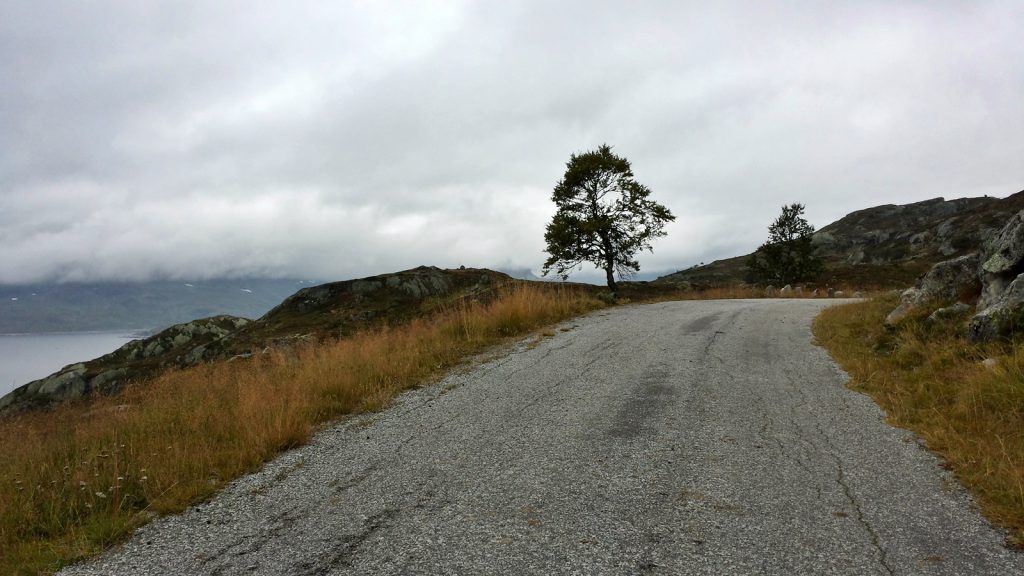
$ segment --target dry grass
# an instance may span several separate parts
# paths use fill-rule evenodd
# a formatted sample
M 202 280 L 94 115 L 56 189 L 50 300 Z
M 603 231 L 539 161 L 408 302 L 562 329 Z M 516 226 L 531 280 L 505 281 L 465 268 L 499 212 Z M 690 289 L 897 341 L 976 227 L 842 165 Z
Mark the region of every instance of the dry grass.
M 896 297 L 884 297 L 865 302 L 826 309 L 813 326 L 816 337 L 851 376 L 851 387 L 871 395 L 887 413 L 890 423 L 913 430 L 927 442 L 929 448 L 941 455 L 962 483 L 971 490 L 986 516 L 994 523 L 1009 529 L 1009 542 L 1024 546 L 1024 346 L 1019 342 L 999 342 L 976 347 L 963 338 L 964 317 L 929 324 L 922 316 L 913 317 L 894 329 L 885 329 L 882 318 L 897 304 Z M 986 359 L 996 360 L 996 366 L 990 369 L 981 363 Z
M 255 469 L 281 451 L 305 443 L 318 425 L 347 414 L 380 409 L 401 391 L 432 380 L 468 357 L 504 340 L 602 306 L 600 302 L 581 291 L 562 287 L 519 284 L 505 289 L 501 297 L 487 304 L 463 303 L 444 307 L 433 316 L 399 327 L 360 334 L 325 345 L 276 352 L 169 373 L 116 395 L 64 406 L 47 413 L 27 414 L 0 422 L 0 563 L 0 574 L 49 573 L 70 562 L 94 554 L 122 538 L 154 515 L 177 511 L 207 497 L 230 480 Z
M 637 300 L 645 302 L 656 301 L 691 300 L 747 299 L 772 298 L 801 299 L 828 298 L 827 289 L 820 289 L 818 294 L 814 294 L 814 288 L 809 288 L 798 291 L 791 291 L 784 294 L 777 290 L 770 294 L 763 288 L 746 285 L 738 285 L 690 290 L 666 291 L 661 293 L 641 294 L 637 296 Z M 852 288 L 838 290 L 846 297 L 850 297 L 856 293 L 871 296 L 873 292 L 862 292 Z

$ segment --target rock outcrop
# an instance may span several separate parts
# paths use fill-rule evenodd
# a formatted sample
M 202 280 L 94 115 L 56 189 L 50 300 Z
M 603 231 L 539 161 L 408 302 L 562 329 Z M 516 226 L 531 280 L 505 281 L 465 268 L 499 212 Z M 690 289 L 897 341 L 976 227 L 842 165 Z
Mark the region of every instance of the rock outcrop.
M 54 374 L 19 387 L 0 399 L 0 411 L 17 410 L 49 405 L 95 393 L 112 393 L 120 389 L 130 381 L 143 379 L 171 367 L 184 367 L 196 364 L 203 356 L 194 356 L 194 351 L 222 339 L 252 321 L 244 318 L 222 315 L 176 325 L 147 338 L 131 341 L 113 352 L 90 361 L 71 365 Z
M 976 342 L 987 341 L 1001 336 L 1005 336 L 1024 326 L 1024 273 L 1013 280 L 997 297 L 988 299 L 988 306 L 980 310 L 970 321 L 968 335 L 970 340 Z
M 814 233 L 814 243 L 825 268 L 820 284 L 889 287 L 907 286 L 938 262 L 979 251 L 986 240 L 995 235 L 1014 214 L 1024 209 L 1024 191 L 1004 198 L 983 197 L 946 200 L 940 198 L 904 205 L 884 205 L 853 212 Z M 745 279 L 747 255 L 717 261 L 661 277 L 656 282 L 680 284 L 687 282 L 699 287 L 717 286 L 741 283 Z
M 975 253 L 935 264 L 932 269 L 919 280 L 916 287 L 908 289 L 902 293 L 900 305 L 887 316 L 885 323 L 891 325 L 899 322 L 914 310 L 933 304 L 973 300 L 980 289 L 979 274 L 980 255 Z
M 1011 218 L 1004 227 L 986 246 L 983 256 L 980 279 L 982 283 L 981 295 L 977 305 L 978 312 L 970 322 L 969 336 L 972 341 L 983 341 L 1006 335 L 1020 327 L 1024 318 L 1024 209 Z
M 361 329 L 378 325 L 401 323 L 433 311 L 438 303 L 461 298 L 487 299 L 495 294 L 495 288 L 513 280 L 507 275 L 485 269 L 444 269 L 422 266 L 411 270 L 359 279 L 330 283 L 299 290 L 252 324 L 241 329 L 219 345 L 223 349 L 207 353 L 228 357 L 268 346 L 275 346 L 347 336 Z
M 968 335 L 971 341 L 980 342 L 1008 335 L 1024 326 L 1024 209 L 1009 218 L 1002 228 L 985 241 L 982 252 L 939 263 L 920 279 L 916 286 L 901 293 L 901 304 L 887 316 L 885 323 L 891 325 L 898 323 L 914 310 L 930 308 L 954 301 L 958 304 L 936 310 L 928 317 L 932 321 L 959 316 L 969 309 L 969 303 L 976 302 L 974 309 L 977 313 L 971 318 L 968 328 Z
M 1024 266 L 1024 210 L 1010 218 L 1002 230 L 987 243 L 984 254 L 981 279 L 984 286 L 978 305 L 980 309 L 984 309 L 996 303 L 1007 288 L 1023 270 Z
M 445 304 L 461 298 L 485 300 L 497 295 L 496 288 L 513 280 L 507 275 L 484 269 L 443 270 L 435 267 L 421 267 L 401 272 L 303 288 L 255 321 L 229 316 L 219 316 L 176 325 L 148 338 L 131 341 L 112 353 L 90 361 L 69 366 L 50 376 L 21 386 L 0 399 L 0 413 L 50 405 L 95 393 L 113 393 L 131 381 L 141 381 L 171 367 L 187 367 L 203 362 L 250 356 L 253 352 L 350 335 L 360 329 L 386 324 L 395 325 L 436 310 Z
M 955 304 L 937 309 L 928 316 L 928 321 L 935 322 L 957 317 L 961 315 L 974 310 L 974 306 L 963 302 L 957 302 Z

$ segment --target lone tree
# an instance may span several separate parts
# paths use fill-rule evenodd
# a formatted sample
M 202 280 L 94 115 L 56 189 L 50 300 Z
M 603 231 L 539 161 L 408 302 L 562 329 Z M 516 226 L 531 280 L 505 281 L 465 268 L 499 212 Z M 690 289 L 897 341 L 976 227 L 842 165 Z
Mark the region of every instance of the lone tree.
M 783 206 L 781 215 L 769 226 L 769 239 L 750 256 L 747 262 L 748 279 L 756 283 L 777 283 L 782 285 L 815 280 L 822 270 L 822 260 L 816 255 L 812 240 L 814 227 L 801 216 L 804 212 L 804 204 L 795 203 L 788 206 Z
M 595 151 L 572 155 L 562 180 L 557 183 L 551 197 L 558 210 L 546 229 L 545 238 L 549 255 L 542 270 L 545 277 L 552 271 L 565 280 L 569 272 L 588 261 L 606 272 L 607 286 L 613 294 L 618 294 L 615 277 L 628 278 L 640 269 L 634 257 L 639 250 L 651 250 L 651 240 L 665 235 L 664 224 L 676 219 L 666 207 L 648 198 L 651 191 L 635 180 L 628 160 L 613 154 L 611 147 L 604 143 Z

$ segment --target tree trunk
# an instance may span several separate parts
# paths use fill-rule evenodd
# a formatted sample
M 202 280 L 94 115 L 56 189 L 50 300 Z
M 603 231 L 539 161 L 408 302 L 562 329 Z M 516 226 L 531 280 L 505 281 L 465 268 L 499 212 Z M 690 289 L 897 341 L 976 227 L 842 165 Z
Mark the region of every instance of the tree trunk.
M 617 288 L 616 283 L 614 278 L 613 269 L 612 263 L 607 263 L 605 268 L 607 281 L 607 284 L 613 296 L 617 297 Z
M 605 261 L 604 269 L 606 273 L 607 285 L 614 298 L 618 296 L 616 283 L 614 278 L 615 260 L 615 251 L 610 237 L 608 231 L 598 231 L 598 235 L 604 249 L 603 257 Z

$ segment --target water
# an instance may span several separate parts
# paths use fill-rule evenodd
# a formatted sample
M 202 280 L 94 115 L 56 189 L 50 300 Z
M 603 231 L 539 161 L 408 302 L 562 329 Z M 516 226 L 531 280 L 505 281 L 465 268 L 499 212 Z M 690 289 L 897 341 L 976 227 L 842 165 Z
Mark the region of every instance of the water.
M 29 382 L 50 375 L 67 365 L 93 359 L 113 351 L 129 341 L 133 338 L 123 332 L 86 332 L 82 333 L 64 333 L 0 335 L 0 396 L 6 394 L 15 388 Z

